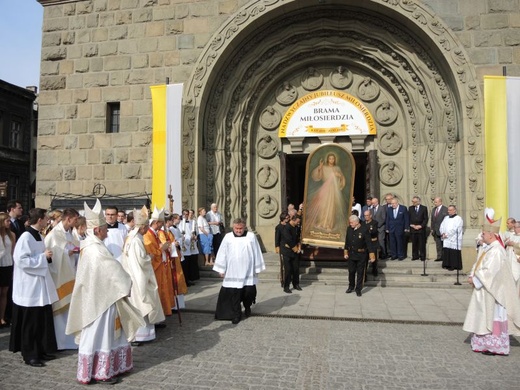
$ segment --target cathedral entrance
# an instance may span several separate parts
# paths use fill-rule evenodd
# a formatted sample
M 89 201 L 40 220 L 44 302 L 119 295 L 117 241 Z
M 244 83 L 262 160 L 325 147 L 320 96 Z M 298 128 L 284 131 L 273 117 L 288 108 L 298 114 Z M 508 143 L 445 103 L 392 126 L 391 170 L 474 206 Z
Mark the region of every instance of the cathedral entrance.
M 282 211 L 286 209 L 288 205 L 292 203 L 297 207 L 303 201 L 306 172 L 306 164 L 309 154 L 305 153 L 299 154 L 290 154 L 280 153 L 280 163 L 282 175 L 281 195 L 280 199 L 285 200 L 282 204 Z M 380 196 L 368 178 L 370 177 L 377 176 L 377 171 L 369 166 L 369 158 L 367 152 L 352 153 L 355 160 L 356 168 L 354 190 L 354 196 L 357 202 L 363 206 L 367 196 Z
M 297 9 L 286 9 L 278 2 L 269 13 L 268 23 L 248 24 L 238 17 L 238 35 L 226 30 L 213 38 L 190 86 L 184 118 L 186 130 L 183 137 L 185 161 L 183 172 L 186 182 L 186 198 L 182 203 L 209 204 L 217 201 L 227 223 L 240 215 L 261 238 L 267 250 L 273 247 L 273 230 L 280 213 L 290 203 L 299 204 L 303 198 L 306 158 L 316 148 L 329 142 L 341 145 L 355 156 L 356 167 L 354 195 L 358 203 L 364 204 L 368 195 L 381 197 L 386 192 L 394 193 L 403 201 L 417 194 L 427 202 L 437 196 L 479 211 L 483 205 L 472 203 L 460 182 L 471 173 L 472 192 L 478 195 L 482 164 L 475 139 L 482 123 L 476 119 L 468 149 L 462 141 L 470 135 L 465 118 L 478 118 L 475 89 L 457 46 L 453 44 L 448 53 L 441 52 L 442 48 L 429 43 L 439 42 L 436 23 L 429 31 L 392 18 L 381 17 L 379 9 L 354 8 L 347 3 L 318 6 L 308 4 Z M 298 102 L 306 104 L 305 96 L 322 94 L 347 95 L 362 103 L 373 119 L 374 132 L 361 132 L 356 128 L 326 134 L 321 130 L 335 126 L 314 127 L 312 136 L 294 131 L 281 136 L 279 132 L 284 120 Z M 292 117 L 304 122 L 316 115 L 344 115 L 343 110 L 317 111 Z M 476 226 L 480 213 L 468 215 L 470 226 Z M 470 165 L 459 156 L 475 156 Z M 432 40 L 415 35 L 427 31 Z

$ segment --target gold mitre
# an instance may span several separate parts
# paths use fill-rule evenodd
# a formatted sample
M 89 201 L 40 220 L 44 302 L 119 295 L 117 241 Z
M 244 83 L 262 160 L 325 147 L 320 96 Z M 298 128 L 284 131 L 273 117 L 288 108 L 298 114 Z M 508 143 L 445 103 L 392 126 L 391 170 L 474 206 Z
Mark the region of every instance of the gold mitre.
M 154 210 L 152 214 L 150 219 L 153 221 L 157 221 L 164 222 L 165 220 L 165 214 L 164 207 L 160 209 L 157 209 L 157 206 L 154 206 Z
M 139 210 L 135 209 L 133 210 L 134 220 L 135 225 L 140 227 L 143 226 L 147 225 L 149 221 L 149 212 L 145 205 Z
M 96 204 L 91 210 L 85 201 L 84 204 L 84 215 L 86 220 L 87 228 L 92 229 L 106 225 L 106 222 L 101 203 L 100 203 L 99 199 L 96 199 Z

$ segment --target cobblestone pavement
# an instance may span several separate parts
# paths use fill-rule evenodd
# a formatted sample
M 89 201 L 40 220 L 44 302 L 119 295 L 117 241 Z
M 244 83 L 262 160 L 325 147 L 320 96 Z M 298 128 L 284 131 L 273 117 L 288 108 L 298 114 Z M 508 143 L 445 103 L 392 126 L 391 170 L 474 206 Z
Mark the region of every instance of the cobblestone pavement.
M 291 318 L 294 308 L 285 313 L 279 305 L 297 306 L 305 300 L 305 287 L 299 301 L 261 301 L 253 308 L 253 316 L 235 325 L 225 321 L 215 321 L 209 309 L 213 307 L 218 284 L 199 282 L 187 297 L 187 304 L 202 312 L 183 312 L 181 327 L 176 316 L 167 319 L 168 328 L 158 330 L 158 339 L 134 350 L 134 370 L 114 386 L 120 389 L 388 389 L 469 389 L 473 390 L 518 389 L 518 368 L 520 364 L 520 343 L 513 338 L 510 357 L 496 357 L 473 353 L 470 348 L 468 334 L 463 331 L 458 320 L 463 317 L 463 312 L 450 323 L 410 322 L 409 313 L 422 306 L 416 299 L 447 293 L 439 289 L 437 293 L 411 290 L 374 289 L 367 291 L 362 298 L 344 294 L 327 301 L 329 306 L 343 305 L 364 308 L 370 300 L 382 299 L 389 319 L 376 320 L 372 312 L 360 310 L 361 317 L 347 320 L 342 315 L 327 319 Z M 9 330 L 0 329 L 0 389 L 72 389 L 86 387 L 75 382 L 77 355 L 73 350 L 59 353 L 59 359 L 48 362 L 46 368 L 33 368 L 23 364 L 19 353 L 15 354 L 8 351 Z M 262 285 L 258 297 L 280 294 L 274 291 L 275 286 Z M 412 297 L 396 311 L 393 307 L 406 296 Z M 442 306 L 441 301 L 450 302 L 443 297 L 431 308 Z M 403 315 L 401 323 L 396 312 Z M 200 305 L 205 296 L 206 306 Z M 272 306 L 279 310 L 268 310 Z

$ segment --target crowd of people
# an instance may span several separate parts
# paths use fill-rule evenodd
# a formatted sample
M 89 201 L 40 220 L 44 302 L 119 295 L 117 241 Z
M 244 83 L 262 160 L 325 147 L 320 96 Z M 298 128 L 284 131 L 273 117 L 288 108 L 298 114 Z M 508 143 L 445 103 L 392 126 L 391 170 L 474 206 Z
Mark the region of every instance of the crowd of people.
M 205 255 L 207 265 L 212 265 L 217 254 L 215 266 L 228 277 L 233 271 L 226 270 L 218 256 L 220 242 L 226 243 L 224 259 L 229 262 L 230 245 L 223 238 L 223 218 L 214 203 L 208 215 L 202 207 L 196 220 L 194 210 L 183 210 L 181 215 L 174 213 L 166 214 L 164 209 L 149 210 L 145 207 L 128 213 L 113 206 L 103 208 L 98 199 L 92 209 L 85 202 L 83 216 L 73 208 L 49 211 L 39 208 L 32 209 L 25 215 L 20 201 L 8 201 L 7 212 L 0 212 L 0 327 L 10 327 L 10 351 L 20 352 L 24 362 L 33 367 L 44 367 L 46 361 L 55 359 L 59 350 L 78 350 L 77 380 L 81 383 L 117 383 L 117 376 L 133 368 L 132 349 L 156 338 L 156 330 L 166 326 L 165 318 L 185 307 L 184 295 L 199 277 L 198 252 Z M 245 314 L 250 315 L 250 307 L 255 297 L 249 292 L 250 302 Z

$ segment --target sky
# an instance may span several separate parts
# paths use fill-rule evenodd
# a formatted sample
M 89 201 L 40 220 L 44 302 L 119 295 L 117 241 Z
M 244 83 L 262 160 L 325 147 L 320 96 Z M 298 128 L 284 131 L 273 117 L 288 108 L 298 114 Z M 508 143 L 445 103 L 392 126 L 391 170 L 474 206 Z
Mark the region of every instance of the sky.
M 12 84 L 22 87 L 31 86 L 39 86 L 42 33 L 43 13 L 43 7 L 35 0 L 0 0 L 0 79 Z

